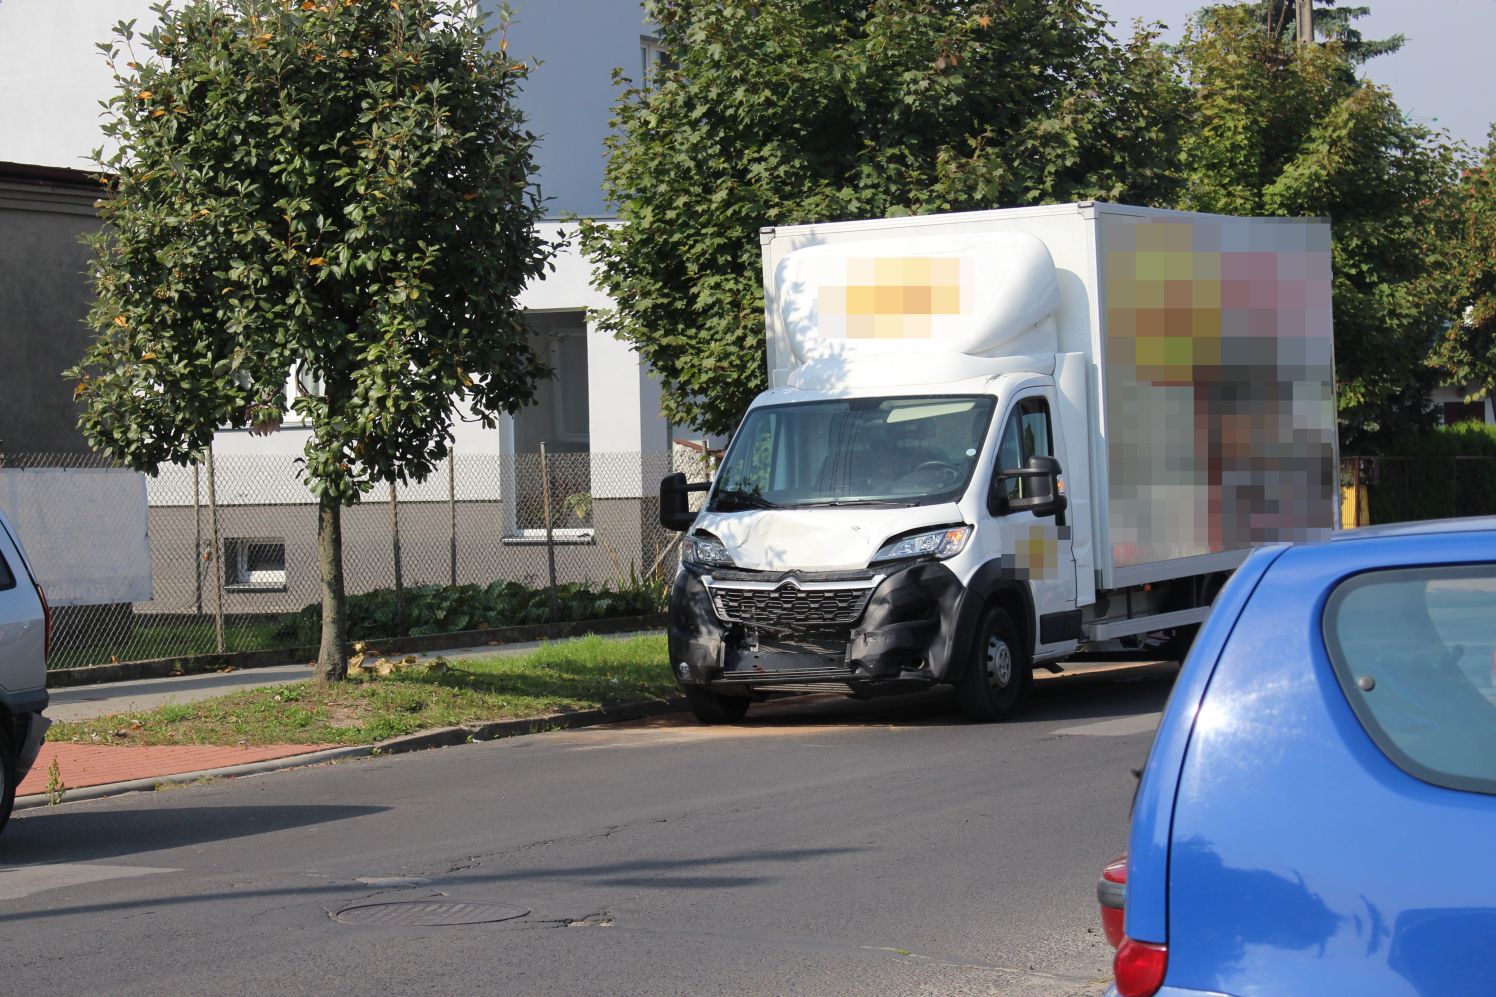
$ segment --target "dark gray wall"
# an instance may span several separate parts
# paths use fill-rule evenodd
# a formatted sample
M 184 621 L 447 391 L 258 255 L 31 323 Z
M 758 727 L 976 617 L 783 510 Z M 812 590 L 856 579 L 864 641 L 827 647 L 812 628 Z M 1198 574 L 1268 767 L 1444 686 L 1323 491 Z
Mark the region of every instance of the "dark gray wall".
M 79 407 L 72 399 L 72 386 L 60 373 L 80 360 L 92 333 L 83 323 L 92 297 L 85 274 L 90 254 L 80 237 L 99 229 L 93 203 L 98 195 L 98 186 L 39 183 L 11 180 L 0 174 L 0 453 L 36 452 L 87 453 L 88 447 L 76 427 Z
M 316 539 L 316 507 L 309 505 L 269 506 L 226 506 L 219 509 L 219 531 L 221 538 L 263 538 L 283 541 L 286 552 L 286 591 L 225 591 L 223 606 L 228 614 L 292 612 L 321 598 Z M 660 550 L 657 501 L 633 499 L 597 500 L 592 510 L 594 541 L 583 544 L 556 545 L 557 582 L 615 583 L 621 570 L 626 581 L 630 565 L 650 567 Z M 154 599 L 135 606 L 142 613 L 194 613 L 197 608 L 197 571 L 202 570 L 202 612 L 213 612 L 215 570 L 193 554 L 197 534 L 192 507 L 151 507 L 149 525 L 151 543 Z M 505 542 L 502 503 L 462 502 L 457 504 L 457 579 L 460 584 L 488 584 L 501 578 L 538 586 L 547 584 L 548 568 L 544 544 Z M 388 505 L 372 501 L 343 510 L 344 564 L 348 594 L 393 587 L 393 558 Z M 406 502 L 399 506 L 403 582 L 408 586 L 449 582 L 451 522 L 448 504 L 437 502 Z M 207 508 L 201 511 L 202 537 L 211 537 Z
M 510 0 L 516 16 L 508 36 L 510 53 L 521 59 L 539 59 L 542 64 L 531 73 L 519 102 L 533 132 L 541 138 L 536 153 L 542 192 L 548 199 L 546 216 L 556 218 L 568 212 L 590 217 L 612 213 L 603 200 L 601 186 L 604 161 L 603 139 L 608 134 L 611 108 L 617 92 L 610 81 L 613 68 L 622 68 L 629 78 L 639 77 L 641 35 L 651 33 L 636 0 Z M 496 10 L 498 0 L 484 0 L 485 9 Z

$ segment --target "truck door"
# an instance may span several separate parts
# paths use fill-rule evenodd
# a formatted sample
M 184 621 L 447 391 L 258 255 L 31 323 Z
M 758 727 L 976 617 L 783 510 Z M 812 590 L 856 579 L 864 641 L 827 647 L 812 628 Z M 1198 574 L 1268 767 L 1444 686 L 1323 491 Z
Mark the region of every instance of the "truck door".
M 987 559 L 1001 558 L 1005 567 L 1030 587 L 1035 610 L 1036 653 L 1072 650 L 1079 635 L 1079 619 L 1076 609 L 1076 584 L 1071 538 L 1066 512 L 1037 517 L 1031 510 L 1011 511 L 995 518 L 985 534 L 984 555 Z M 1033 455 L 1053 456 L 1064 470 L 1068 465 L 1061 433 L 1057 432 L 1051 416 L 1055 408 L 1053 388 L 1045 387 L 1024 388 L 1014 400 L 1005 418 L 989 487 L 1005 492 L 1010 499 L 1026 497 L 1030 479 L 1000 477 L 1003 470 L 1024 468 Z

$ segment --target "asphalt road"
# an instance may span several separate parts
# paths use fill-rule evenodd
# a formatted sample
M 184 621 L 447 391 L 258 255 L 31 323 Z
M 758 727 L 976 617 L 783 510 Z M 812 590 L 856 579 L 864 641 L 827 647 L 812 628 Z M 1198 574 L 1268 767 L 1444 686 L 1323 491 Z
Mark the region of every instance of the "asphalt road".
M 7 992 L 99 993 L 936 994 L 1093 995 L 1103 991 L 1110 953 L 1098 930 L 1093 888 L 1100 865 L 1124 844 L 1128 801 L 1173 673 L 1166 668 L 1044 680 L 1022 720 L 991 726 L 965 724 L 941 695 L 869 702 L 823 700 L 759 706 L 741 727 L 703 728 L 678 718 L 370 759 L 20 813 L 0 840 L 0 988 Z M 350 905 L 419 900 L 441 904 L 506 903 L 530 912 L 500 923 L 432 926 L 340 922 L 333 914 Z M 491 914 L 490 908 L 427 907 L 387 913 Z

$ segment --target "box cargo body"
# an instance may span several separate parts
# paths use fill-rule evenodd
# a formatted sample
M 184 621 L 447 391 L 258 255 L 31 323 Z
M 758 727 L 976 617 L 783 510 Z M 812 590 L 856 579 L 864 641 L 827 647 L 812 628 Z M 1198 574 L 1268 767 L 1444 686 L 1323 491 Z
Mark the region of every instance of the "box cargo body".
M 1263 542 L 1312 540 L 1329 533 L 1335 522 L 1337 456 L 1329 224 L 1318 220 L 1243 218 L 1158 210 L 1094 202 L 769 229 L 762 234 L 770 386 L 783 387 L 799 362 L 792 340 L 796 303 L 808 296 L 804 285 L 791 286 L 781 265 L 791 253 L 812 247 L 847 247 L 854 258 L 877 246 L 901 255 L 913 240 L 945 242 L 958 255 L 963 241 L 1002 232 L 1035 235 L 1049 251 L 1058 275 L 1057 352 L 1081 354 L 1090 427 L 1084 435 L 1072 430 L 1071 454 L 1090 453 L 1087 468 L 1067 467 L 1072 508 L 1089 497 L 1088 516 L 1071 518 L 1078 572 L 1087 553 L 1097 588 L 1110 589 L 1236 565 L 1250 548 Z
M 1022 703 L 1033 668 L 1115 641 L 1170 657 L 1182 653 L 1226 577 L 1258 543 L 1320 539 L 1335 523 L 1337 474 L 1329 227 L 1322 221 L 1236 218 L 1083 203 L 1030 208 L 778 228 L 762 232 L 769 388 L 753 401 L 711 484 L 701 513 L 689 513 L 680 475 L 661 484 L 662 523 L 688 532 L 671 602 L 671 663 L 699 718 L 733 719 L 758 695 L 830 682 L 864 695 L 934 684 L 955 684 L 962 708 L 976 719 L 997 719 Z

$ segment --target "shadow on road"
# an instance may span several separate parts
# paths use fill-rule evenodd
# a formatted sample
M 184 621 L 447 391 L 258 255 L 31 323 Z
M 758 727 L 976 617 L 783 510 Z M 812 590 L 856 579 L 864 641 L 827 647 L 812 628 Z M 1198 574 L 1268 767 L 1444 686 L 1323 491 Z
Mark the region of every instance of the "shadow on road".
M 358 899 L 427 896 L 433 889 L 459 897 L 475 894 L 489 899 L 491 886 L 550 880 L 575 880 L 577 886 L 637 889 L 726 889 L 782 880 L 799 874 L 798 865 L 863 849 L 840 848 L 762 849 L 704 857 L 626 861 L 606 864 L 482 871 L 474 869 L 416 879 L 416 887 L 375 888 L 356 881 L 330 880 L 314 884 L 169 895 L 155 894 L 137 899 L 66 905 L 0 914 L 0 922 L 105 912 L 118 913 L 135 909 L 159 909 L 165 906 L 215 903 L 224 900 L 289 899 L 321 904 L 324 910 Z M 386 808 L 363 807 L 290 807 L 273 809 L 350 811 L 349 817 Z M 714 871 L 720 868 L 739 868 L 745 865 L 757 866 L 761 873 L 744 875 Z M 97 857 L 72 853 L 65 855 L 70 859 Z M 220 808 L 224 811 L 238 811 L 246 808 Z M 8 868 L 0 863 L 0 878 Z M 189 817 L 199 811 L 181 811 Z
M 8 826 L 0 843 L 0 870 L 16 865 L 115 858 L 327 823 L 378 813 L 390 809 L 382 806 L 303 805 L 299 806 L 226 806 L 121 810 L 35 810 L 18 813 Z
M 1004 724 L 1031 724 L 1065 720 L 1100 720 L 1161 711 L 1179 668 L 1174 662 L 1154 662 L 1136 665 L 1116 665 L 1051 675 L 1041 673 L 1025 710 Z M 969 723 L 959 713 L 952 688 L 942 687 L 930 691 L 862 700 L 831 694 L 800 695 L 756 704 L 739 728 L 771 729 L 819 726 L 860 727 L 893 727 L 963 725 Z M 651 721 L 638 726 L 667 726 L 681 722 L 679 717 Z

